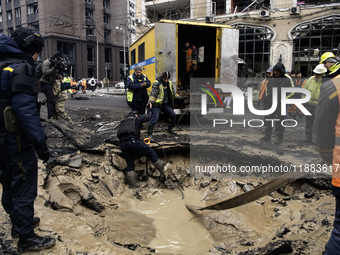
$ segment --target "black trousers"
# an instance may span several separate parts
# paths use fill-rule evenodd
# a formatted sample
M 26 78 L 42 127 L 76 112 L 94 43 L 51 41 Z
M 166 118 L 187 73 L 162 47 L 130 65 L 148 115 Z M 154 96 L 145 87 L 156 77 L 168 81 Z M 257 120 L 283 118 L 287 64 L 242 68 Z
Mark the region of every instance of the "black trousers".
M 142 141 L 137 139 L 131 138 L 119 144 L 122 151 L 124 159 L 126 160 L 127 166 L 127 171 L 134 171 L 135 169 L 135 165 L 134 163 L 136 156 L 141 155 L 147 156 L 154 164 L 158 159 L 158 157 L 154 150 L 147 145 Z
M 55 107 L 56 105 L 56 101 L 55 96 L 53 93 L 52 85 L 48 83 L 42 82 L 40 82 L 42 91 L 44 94 L 47 100 L 47 107 L 48 119 L 52 118 L 56 113 Z
M 3 187 L 2 198 L 2 204 L 5 210 L 10 216 L 14 228 L 19 234 L 19 239 L 26 239 L 34 236 L 33 224 L 32 224 L 34 213 L 34 202 L 37 196 L 37 187 L 38 171 L 37 160 L 35 157 L 35 150 L 33 146 L 22 151 L 23 158 L 31 158 L 24 161 L 23 166 L 26 173 L 27 179 L 23 181 L 21 169 L 18 166 L 19 156 L 15 155 L 9 158 L 3 154 L 0 157 L 0 181 Z M 3 152 L 3 147 L 0 151 Z

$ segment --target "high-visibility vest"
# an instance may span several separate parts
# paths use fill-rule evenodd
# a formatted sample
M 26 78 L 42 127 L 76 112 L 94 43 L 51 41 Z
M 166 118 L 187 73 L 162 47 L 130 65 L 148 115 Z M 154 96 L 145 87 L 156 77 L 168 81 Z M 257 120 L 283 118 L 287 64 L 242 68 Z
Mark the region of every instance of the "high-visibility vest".
M 72 81 L 70 77 L 66 76 L 68 77 L 65 76 L 63 80 L 63 83 L 71 83 L 71 81 Z
M 82 89 L 86 90 L 86 82 L 87 84 L 86 79 L 83 79 L 82 83 L 81 84 L 84 88 Z
M 340 108 L 339 111 L 336 123 L 335 130 L 335 145 L 333 151 L 333 161 L 332 180 L 332 185 L 340 188 Z M 331 80 L 335 86 L 337 90 L 338 95 L 339 105 L 340 107 L 340 75 L 337 76 Z
M 130 89 L 127 89 L 127 100 L 128 102 L 132 102 L 133 101 L 133 97 L 134 91 Z M 131 80 L 133 84 L 134 82 L 133 75 L 130 75 L 129 77 Z M 144 80 L 146 83 L 146 78 L 144 75 Z
M 156 105 L 154 106 L 161 106 L 163 102 L 164 98 L 164 87 L 161 81 L 159 87 L 159 92 L 156 99 L 155 100 L 154 104 Z M 174 100 L 172 88 L 172 84 L 170 80 L 169 82 L 169 86 L 170 88 L 169 92 L 171 93 L 172 97 L 172 106 L 174 106 Z M 154 81 L 159 83 L 159 81 L 158 80 Z
M 190 72 L 191 70 L 191 65 L 194 64 L 196 65 L 194 70 L 197 70 L 197 62 L 195 59 L 193 62 L 192 55 L 193 50 L 194 52 L 195 46 L 192 46 L 192 49 L 190 46 L 188 50 L 187 49 L 186 58 L 186 71 Z

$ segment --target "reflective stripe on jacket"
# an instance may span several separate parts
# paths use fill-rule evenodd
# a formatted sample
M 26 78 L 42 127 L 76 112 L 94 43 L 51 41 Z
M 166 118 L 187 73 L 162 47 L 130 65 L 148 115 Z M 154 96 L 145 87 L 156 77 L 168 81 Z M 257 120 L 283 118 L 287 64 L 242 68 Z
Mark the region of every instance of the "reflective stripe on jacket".
M 322 84 L 322 80 L 321 78 L 317 81 L 314 76 L 311 76 L 306 82 L 304 86 L 304 88 L 311 92 L 311 98 L 307 104 L 310 104 L 315 106 L 318 104 L 318 100 L 320 96 L 320 88 Z
M 149 101 L 150 101 L 156 105 L 154 106 L 162 106 L 162 105 L 164 98 L 164 89 L 163 85 L 161 81 L 156 80 L 153 84 L 151 95 Z M 172 102 L 172 105 L 170 106 L 174 107 L 174 96 L 173 89 L 171 81 L 168 81 L 168 85 L 171 98 Z M 157 97 L 155 94 L 157 93 Z M 158 94 L 157 91 L 157 89 L 158 90 Z
M 194 70 L 197 70 L 197 58 L 193 59 L 193 53 L 196 48 L 195 46 L 190 46 L 187 51 L 186 56 L 186 71 L 190 72 L 191 71 L 191 67 L 194 63 L 195 67 Z
M 134 91 L 128 88 L 127 91 L 127 100 L 128 102 L 132 102 L 133 100 Z M 133 84 L 134 82 L 133 75 L 131 75 L 128 77 L 132 82 Z M 146 82 L 146 78 L 144 75 L 143 82 Z
M 335 127 L 335 145 L 333 151 L 333 161 L 332 180 L 332 185 L 340 188 L 340 108 L 339 111 Z M 339 75 L 332 79 L 333 84 L 336 88 L 338 96 L 339 103 L 340 105 L 340 75 Z

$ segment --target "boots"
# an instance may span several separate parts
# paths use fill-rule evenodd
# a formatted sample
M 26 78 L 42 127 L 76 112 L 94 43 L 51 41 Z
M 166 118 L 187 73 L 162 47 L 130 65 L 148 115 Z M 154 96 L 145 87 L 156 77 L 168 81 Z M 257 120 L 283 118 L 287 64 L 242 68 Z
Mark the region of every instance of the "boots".
M 177 135 L 177 133 L 173 130 L 174 126 L 171 122 L 168 127 L 168 128 L 167 132 L 174 135 Z
M 260 141 L 263 142 L 271 142 L 272 129 L 274 129 L 270 126 L 266 126 L 265 130 L 265 134 L 264 137 L 260 138 Z
M 149 136 L 150 141 L 154 141 L 154 138 L 152 136 L 154 128 L 154 124 L 149 124 L 147 132 L 148 138 Z
M 161 160 L 159 158 L 154 164 L 154 165 L 165 178 L 164 164 L 165 166 L 165 163 Z
M 283 143 L 283 136 L 278 136 L 277 141 L 273 144 L 278 145 L 279 145 Z
M 129 171 L 127 174 L 127 179 L 131 188 L 134 189 L 138 188 L 139 186 L 139 185 L 136 179 L 137 176 L 135 171 Z

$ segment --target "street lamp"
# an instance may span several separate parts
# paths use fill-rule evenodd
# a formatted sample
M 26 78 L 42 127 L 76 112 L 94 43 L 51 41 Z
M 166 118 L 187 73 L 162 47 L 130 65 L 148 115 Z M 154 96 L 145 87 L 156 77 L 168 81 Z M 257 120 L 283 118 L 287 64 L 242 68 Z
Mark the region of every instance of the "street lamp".
M 124 79 L 126 75 L 126 59 L 125 44 L 125 29 L 120 27 L 116 27 L 116 30 L 120 30 L 123 31 L 123 42 L 124 48 L 123 52 L 124 58 L 124 65 L 123 69 L 124 73 Z

